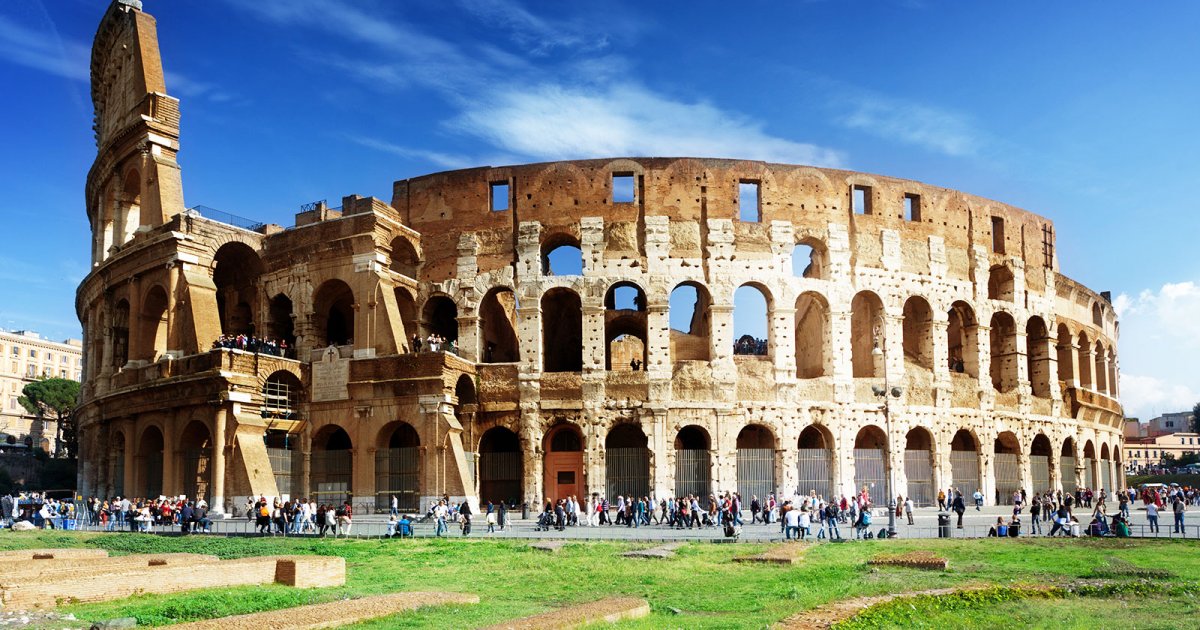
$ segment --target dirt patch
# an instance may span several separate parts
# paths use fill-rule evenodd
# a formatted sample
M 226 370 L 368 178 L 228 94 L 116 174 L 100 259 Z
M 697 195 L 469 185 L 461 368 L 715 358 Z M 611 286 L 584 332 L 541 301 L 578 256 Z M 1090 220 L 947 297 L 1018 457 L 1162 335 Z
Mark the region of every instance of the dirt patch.
M 873 566 L 896 566 L 928 570 L 938 570 L 943 571 L 948 568 L 948 559 L 926 551 L 912 551 L 902 554 L 883 554 L 873 557 L 867 564 Z
M 794 627 L 826 629 L 851 618 L 872 606 L 889 602 L 895 599 L 927 595 L 935 596 L 985 588 L 984 586 L 969 586 L 957 588 L 936 589 L 876 596 L 862 597 L 837 601 L 794 615 L 775 624 L 773 628 L 790 628 Z
M 805 543 L 784 543 L 774 546 L 760 554 L 734 558 L 735 562 L 752 563 L 784 564 L 788 565 L 797 563 L 812 545 Z
M 553 553 L 557 552 L 566 544 L 565 541 L 544 541 L 535 543 L 528 545 L 532 549 Z
M 298 630 L 331 628 L 408 611 L 423 607 L 453 604 L 474 604 L 480 602 L 477 595 L 437 592 L 409 592 L 353 599 L 347 599 L 326 603 L 208 620 L 177 625 L 171 627 L 192 630 L 260 630 L 264 628 Z
M 615 597 L 558 609 L 534 616 L 504 622 L 491 626 L 486 630 L 555 630 L 565 628 L 577 628 L 588 624 L 601 622 L 614 623 L 621 620 L 641 618 L 650 615 L 650 607 L 646 600 L 638 598 Z
M 664 559 L 674 557 L 676 549 L 683 546 L 684 542 L 674 542 L 650 548 L 635 550 L 623 553 L 624 557 L 659 559 Z

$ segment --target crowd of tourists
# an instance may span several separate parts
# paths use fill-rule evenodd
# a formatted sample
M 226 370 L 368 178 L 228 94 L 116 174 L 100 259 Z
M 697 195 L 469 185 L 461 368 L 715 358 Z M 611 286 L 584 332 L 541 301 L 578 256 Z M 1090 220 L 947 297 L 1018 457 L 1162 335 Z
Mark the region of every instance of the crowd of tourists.
M 768 343 L 766 339 L 761 339 L 755 338 L 750 335 L 744 335 L 735 341 L 733 350 L 735 355 L 751 355 L 766 356 L 768 349 Z
M 76 518 L 74 502 L 44 496 L 37 492 L 21 492 L 15 495 L 9 494 L 0 497 L 0 525 L 10 527 L 17 521 L 27 521 L 37 528 L 65 529 Z
M 292 352 L 293 348 L 289 347 L 286 340 L 265 339 L 246 334 L 232 335 L 223 334 L 213 342 L 212 349 L 233 349 L 282 357 L 294 358 Z
M 456 341 L 452 339 L 448 341 L 442 336 L 435 333 L 431 333 L 423 341 L 418 334 L 414 334 L 411 340 L 412 352 L 419 353 L 425 351 L 434 353 L 441 352 L 448 352 L 452 354 L 458 354 L 458 349 Z
M 317 503 L 306 498 L 281 500 L 278 496 L 269 500 L 263 495 L 257 499 L 249 498 L 245 507 L 247 519 L 255 523 L 255 532 L 261 535 L 277 535 L 316 534 L 322 537 L 329 535 L 338 536 L 350 536 L 353 524 L 353 506 L 348 500 L 341 503 Z

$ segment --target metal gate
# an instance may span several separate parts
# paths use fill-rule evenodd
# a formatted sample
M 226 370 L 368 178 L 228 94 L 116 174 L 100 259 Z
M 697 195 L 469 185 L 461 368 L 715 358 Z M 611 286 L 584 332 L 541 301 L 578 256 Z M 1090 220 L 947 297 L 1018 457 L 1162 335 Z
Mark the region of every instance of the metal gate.
M 162 494 L 163 470 L 163 456 L 162 452 L 157 452 L 144 456 L 142 486 L 144 490 L 144 497 L 148 499 L 152 498 L 156 498 Z
M 1083 461 L 1084 463 L 1084 477 L 1083 484 L 1085 489 L 1095 489 L 1095 480 L 1094 459 L 1085 457 Z
M 318 503 L 339 503 L 350 500 L 351 496 L 352 466 L 352 456 L 350 450 L 324 450 L 312 452 L 310 456 L 312 494 Z
M 996 505 L 1013 505 L 1013 493 L 1021 490 L 1019 463 L 1019 455 L 1012 453 L 996 453 L 994 461 L 997 500 Z
M 1032 491 L 1036 494 L 1044 493 L 1050 489 L 1050 464 L 1048 456 L 1030 455 L 1032 483 Z
M 209 466 L 211 454 L 211 449 L 207 448 L 187 449 L 183 451 L 182 471 L 183 489 L 184 494 L 190 499 L 208 498 L 209 476 Z
M 497 503 L 502 501 L 510 505 L 520 505 L 522 501 L 522 479 L 523 461 L 521 452 L 482 452 L 479 457 L 480 501 L 485 504 L 488 500 Z
M 932 457 L 931 451 L 926 450 L 905 450 L 905 472 L 907 479 L 907 497 L 913 501 L 916 506 L 922 507 L 934 504 Z
M 775 450 L 768 448 L 743 448 L 737 450 L 737 490 L 742 500 L 743 504 L 748 505 L 752 497 L 756 496 L 762 499 L 768 495 L 775 492 Z
M 683 497 L 694 494 L 698 497 L 705 498 L 711 493 L 710 470 L 710 454 L 708 450 L 698 449 L 678 449 L 675 453 L 675 471 L 676 475 L 675 490 L 676 497 Z
M 1065 493 L 1073 493 L 1077 490 L 1076 475 L 1076 465 L 1074 456 L 1062 456 L 1060 462 L 1060 475 L 1062 488 Z
M 407 511 L 419 511 L 419 459 L 420 455 L 418 447 L 406 447 L 404 448 L 378 449 L 375 454 L 376 488 L 376 498 L 375 507 L 377 511 L 389 511 L 390 501 L 393 495 L 397 497 L 399 509 Z
M 649 497 L 649 450 L 644 447 L 617 447 L 605 449 L 606 477 L 606 495 L 612 502 L 617 496 L 632 497 Z
M 855 465 L 855 493 L 860 494 L 862 489 L 866 486 L 872 504 L 886 505 L 888 501 L 885 479 L 885 473 L 883 449 L 853 449 Z
M 1107 494 L 1111 495 L 1114 491 L 1111 460 L 1105 459 L 1100 459 L 1102 488 L 1106 490 Z
M 267 452 L 269 461 L 271 465 L 278 491 L 281 497 L 298 498 L 305 498 L 296 496 L 300 489 L 300 472 L 301 452 L 282 448 L 275 448 L 267 447 Z
M 971 497 L 976 490 L 980 489 L 979 474 L 979 457 L 977 451 L 952 451 L 950 456 L 951 470 L 951 484 L 955 489 L 963 494 L 965 500 L 969 502 Z
M 828 449 L 807 449 L 803 448 L 798 450 L 798 470 L 796 495 L 807 496 L 814 492 L 830 501 L 836 498 L 832 491 L 832 451 Z

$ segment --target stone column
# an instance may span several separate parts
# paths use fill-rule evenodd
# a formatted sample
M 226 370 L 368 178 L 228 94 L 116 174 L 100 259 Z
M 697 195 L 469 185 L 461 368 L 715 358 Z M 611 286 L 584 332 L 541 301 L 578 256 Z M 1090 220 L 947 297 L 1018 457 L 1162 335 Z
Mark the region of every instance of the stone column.
M 646 369 L 651 379 L 671 378 L 673 359 L 670 352 L 669 302 L 650 302 L 647 307 L 647 364 Z
M 770 314 L 770 323 L 771 327 L 769 349 L 772 355 L 776 382 L 795 380 L 797 370 L 796 361 L 795 317 L 797 310 L 793 307 L 779 307 L 777 299 L 775 305 Z
M 179 274 L 180 264 L 177 260 L 166 264 L 166 274 L 168 278 L 166 317 L 167 334 L 166 339 L 166 353 L 173 355 L 181 354 L 180 350 L 182 346 L 179 339 L 179 329 L 177 311 L 179 302 L 177 298 L 179 283 Z
M 212 459 L 212 472 L 209 502 L 210 511 L 215 514 L 226 514 L 225 502 L 226 452 L 226 429 L 228 414 L 228 409 L 222 406 L 215 411 L 213 424 Z

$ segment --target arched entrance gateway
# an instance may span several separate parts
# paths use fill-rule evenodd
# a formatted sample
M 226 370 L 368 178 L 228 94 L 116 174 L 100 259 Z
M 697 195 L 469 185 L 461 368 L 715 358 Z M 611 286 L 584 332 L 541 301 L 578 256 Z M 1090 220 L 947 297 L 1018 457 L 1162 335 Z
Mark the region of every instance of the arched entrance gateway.
M 918 427 L 909 431 L 906 437 L 904 464 L 907 481 L 907 496 L 918 506 L 928 506 L 934 503 L 933 459 L 932 436 L 928 430 L 922 427 Z
M 1091 440 L 1085 442 L 1083 453 L 1083 489 L 1094 490 L 1096 481 L 1095 472 L 1095 461 L 1096 457 L 1095 448 Z
M 319 430 L 312 440 L 312 449 L 310 458 L 311 470 L 311 493 L 318 503 L 330 503 L 339 504 L 343 501 L 349 501 L 351 496 L 353 460 L 351 439 L 344 429 L 335 425 L 327 425 Z
M 606 496 L 613 502 L 617 496 L 634 497 L 649 497 L 649 454 L 647 437 L 638 425 L 630 424 L 622 424 L 612 428 L 605 440 Z
M 141 497 L 154 498 L 160 496 L 163 490 L 163 461 L 164 443 L 163 436 L 159 428 L 155 426 L 149 426 L 143 431 L 137 453 L 140 461 L 137 470 L 138 477 L 135 486 L 141 493 Z
M 775 468 L 776 464 L 775 437 L 769 428 L 759 425 L 747 425 L 740 432 L 737 438 L 737 490 L 744 504 L 748 506 L 751 498 L 756 496 L 761 499 L 776 491 Z
M 583 471 L 583 440 L 580 430 L 576 425 L 564 422 L 557 425 L 546 435 L 544 450 L 544 491 L 546 499 L 553 500 L 579 495 L 585 487 Z
M 479 448 L 479 498 L 481 503 L 486 505 L 488 501 L 495 503 L 503 502 L 511 506 L 519 506 L 522 502 L 523 463 L 519 437 L 512 431 L 503 427 L 494 427 L 483 434 Z
M 392 495 L 397 498 L 399 510 L 414 511 L 419 510 L 420 462 L 420 439 L 416 430 L 407 422 L 394 422 L 381 429 L 375 455 L 376 495 L 375 508 L 381 511 L 389 509 Z
M 181 469 L 180 468 L 184 494 L 190 499 L 211 499 L 209 490 L 212 447 L 209 429 L 202 422 L 192 421 L 184 430 L 180 440 Z
M 854 493 L 858 494 L 865 488 L 868 492 L 872 504 L 887 505 L 888 501 L 886 480 L 887 476 L 885 453 L 888 445 L 886 436 L 879 427 L 871 425 L 862 428 L 857 434 L 854 447 L 855 481 Z
M 1064 442 L 1061 450 L 1060 461 L 1060 471 L 1061 483 L 1063 492 L 1070 493 L 1074 493 L 1077 488 L 1075 445 L 1072 438 L 1067 438 Z
M 1052 454 L 1052 447 L 1048 438 L 1043 434 L 1037 434 L 1032 443 L 1030 453 L 1030 465 L 1032 481 L 1032 492 L 1041 493 L 1051 490 L 1050 462 Z
M 1100 456 L 1100 487 L 1110 495 L 1114 492 L 1115 488 L 1109 448 L 1107 444 L 1102 444 Z
M 1017 438 L 1012 432 L 1003 432 L 997 436 L 994 446 L 994 471 L 996 498 L 996 505 L 1013 505 L 1013 494 L 1021 489 L 1019 456 L 1020 448 Z
M 963 493 L 965 500 L 969 501 L 974 492 L 981 488 L 979 468 L 979 445 L 974 436 L 966 428 L 957 432 L 951 442 L 951 484 L 953 488 Z
M 709 436 L 705 430 L 696 426 L 686 426 L 679 431 L 675 439 L 675 497 L 684 497 L 690 495 L 705 497 L 711 492 L 711 465 Z
M 797 472 L 798 486 L 795 492 L 799 495 L 806 496 L 814 493 L 833 501 L 833 441 L 827 430 L 814 424 L 803 429 L 798 439 L 798 457 Z

